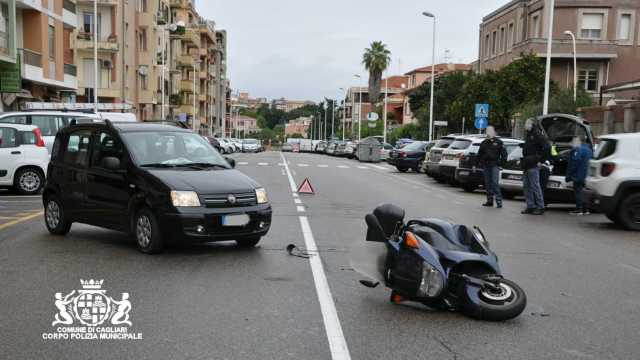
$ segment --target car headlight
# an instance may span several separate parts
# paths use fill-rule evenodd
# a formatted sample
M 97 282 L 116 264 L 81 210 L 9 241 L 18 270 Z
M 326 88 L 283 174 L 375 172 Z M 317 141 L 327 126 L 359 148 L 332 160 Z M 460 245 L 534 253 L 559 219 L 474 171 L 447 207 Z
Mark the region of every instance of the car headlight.
M 173 206 L 178 207 L 197 207 L 201 206 L 197 193 L 192 191 L 171 191 L 171 198 Z
M 434 297 L 438 295 L 443 288 L 444 284 L 443 276 L 437 269 L 427 262 L 423 262 L 422 271 L 422 277 L 420 285 L 418 289 L 418 297 Z
M 268 198 L 266 190 L 263 188 L 259 188 L 255 190 L 256 194 L 257 202 L 259 204 L 263 204 L 268 202 Z

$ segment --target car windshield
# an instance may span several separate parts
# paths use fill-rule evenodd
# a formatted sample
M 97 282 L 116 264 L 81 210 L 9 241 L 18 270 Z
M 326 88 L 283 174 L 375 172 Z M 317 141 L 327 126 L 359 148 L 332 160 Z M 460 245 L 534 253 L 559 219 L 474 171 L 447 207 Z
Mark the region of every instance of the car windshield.
M 438 140 L 434 146 L 434 147 L 441 148 L 448 148 L 454 140 L 454 139 L 447 138 L 443 138 L 443 139 Z
M 617 145 L 617 141 L 613 139 L 601 139 L 598 145 L 594 154 L 594 159 L 599 160 L 607 157 L 614 154 L 616 150 Z
M 449 147 L 449 148 L 455 150 L 463 150 L 468 148 L 472 143 L 472 141 L 470 140 L 455 140 L 454 143 L 453 141 Z
M 173 132 L 163 131 L 161 132 L 138 132 L 124 133 L 123 137 L 126 144 L 137 165 L 145 167 L 174 167 L 194 165 L 227 168 L 231 168 L 226 160 L 211 146 L 207 140 L 196 134 L 189 132 Z
M 253 139 L 246 139 L 242 141 L 244 142 L 242 143 L 247 144 L 257 144 L 257 140 Z
M 424 142 L 413 142 L 411 143 L 406 145 L 403 149 L 403 150 L 412 151 L 422 151 L 424 147 Z

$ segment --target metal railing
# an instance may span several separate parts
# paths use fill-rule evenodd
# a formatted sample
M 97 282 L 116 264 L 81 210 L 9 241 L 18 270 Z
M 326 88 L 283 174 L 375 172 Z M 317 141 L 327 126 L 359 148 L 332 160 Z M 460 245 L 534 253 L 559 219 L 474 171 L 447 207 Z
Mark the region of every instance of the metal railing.
M 64 9 L 75 14 L 76 12 L 76 4 L 73 2 L 69 0 L 63 0 L 63 9 Z
M 29 65 L 33 66 L 42 67 L 42 56 L 41 54 L 28 49 L 21 49 L 22 55 L 23 53 L 22 59 L 23 63 Z
M 64 64 L 64 74 L 73 76 L 77 76 L 77 68 L 75 65 L 69 64 Z

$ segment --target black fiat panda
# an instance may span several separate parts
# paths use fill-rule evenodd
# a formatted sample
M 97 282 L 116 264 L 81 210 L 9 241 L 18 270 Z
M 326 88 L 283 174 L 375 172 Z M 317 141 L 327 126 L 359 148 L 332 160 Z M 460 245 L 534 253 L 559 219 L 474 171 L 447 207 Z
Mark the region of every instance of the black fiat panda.
M 166 244 L 189 241 L 204 242 L 235 240 L 239 246 L 253 247 L 269 231 L 272 212 L 265 189 L 252 179 L 234 169 L 235 160 L 224 158 L 201 136 L 187 129 L 164 124 L 142 123 L 94 123 L 69 126 L 58 133 L 53 147 L 43 196 L 45 225 L 51 234 L 64 235 L 69 232 L 72 223 L 78 222 L 130 233 L 136 241 L 138 248 L 145 253 L 161 252 Z

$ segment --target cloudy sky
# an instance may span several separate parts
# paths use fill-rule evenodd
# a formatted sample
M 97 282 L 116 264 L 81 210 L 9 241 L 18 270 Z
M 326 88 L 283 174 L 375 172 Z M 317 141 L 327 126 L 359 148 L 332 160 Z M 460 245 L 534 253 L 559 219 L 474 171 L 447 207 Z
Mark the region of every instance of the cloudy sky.
M 432 21 L 419 14 L 426 10 L 437 15 L 436 62 L 445 60 L 445 50 L 450 50 L 450 61 L 468 63 L 477 59 L 478 45 L 478 28 L 482 17 L 508 2 L 508 0 L 421 0 L 328 0 L 320 1 L 298 0 L 197 0 L 197 9 L 200 14 L 215 21 L 218 27 L 228 30 L 229 72 L 233 90 L 247 91 L 254 97 L 320 100 L 324 97 L 340 97 L 340 88 L 355 84 L 354 73 L 363 74 L 363 84 L 367 77 L 361 62 L 363 49 L 372 41 L 380 40 L 387 44 L 393 54 L 389 74 L 399 74 L 431 63 Z

